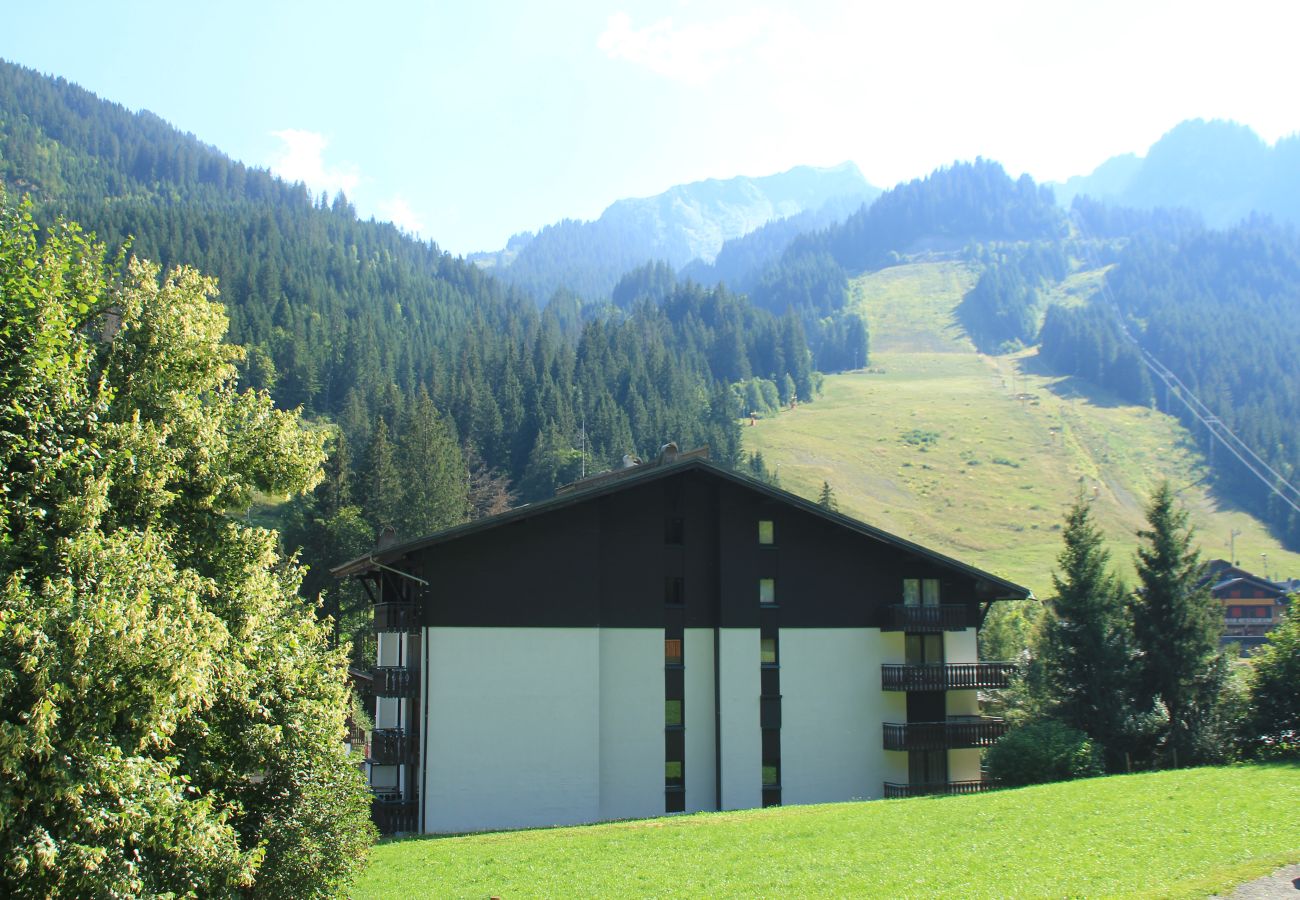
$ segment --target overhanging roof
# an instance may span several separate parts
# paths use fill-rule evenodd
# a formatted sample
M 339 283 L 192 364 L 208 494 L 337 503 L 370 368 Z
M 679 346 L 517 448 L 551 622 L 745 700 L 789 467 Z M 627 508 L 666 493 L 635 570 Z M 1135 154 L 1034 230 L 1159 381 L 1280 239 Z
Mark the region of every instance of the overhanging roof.
M 995 599 L 1028 599 L 1034 596 L 1029 589 L 848 516 L 827 509 L 816 503 L 748 476 L 718 466 L 702 458 L 689 458 L 678 461 L 638 466 L 620 477 L 596 483 L 588 487 L 577 485 L 551 499 L 518 507 L 497 515 L 480 519 L 371 552 L 330 569 L 336 578 L 358 575 L 389 565 L 413 552 L 582 503 L 638 485 L 690 471 L 699 471 L 765 495 L 772 499 L 868 537 L 913 553 L 941 565 L 959 570 L 974 578 L 988 583 L 998 595 Z

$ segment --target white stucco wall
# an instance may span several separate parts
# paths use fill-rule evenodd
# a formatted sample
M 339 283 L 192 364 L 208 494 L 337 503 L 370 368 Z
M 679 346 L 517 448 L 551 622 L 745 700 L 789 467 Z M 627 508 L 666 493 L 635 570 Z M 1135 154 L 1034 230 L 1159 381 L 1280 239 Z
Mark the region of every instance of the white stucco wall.
M 684 631 L 684 712 L 685 734 L 685 804 L 687 813 L 716 809 L 716 779 L 713 628 L 697 628 Z
M 423 799 L 426 832 L 466 831 L 581 823 L 614 817 L 655 815 L 663 812 L 663 631 L 654 629 L 538 628 L 431 628 L 424 631 L 429 648 L 425 687 L 429 702 Z
M 662 814 L 664 807 L 664 641 L 662 629 L 600 629 L 599 748 L 600 771 L 598 819 L 639 817 Z
M 722 628 L 719 634 L 719 668 L 720 726 L 722 766 L 722 805 L 724 809 L 741 809 L 762 806 L 762 765 L 759 708 L 761 686 L 760 629 Z
M 945 661 L 954 664 L 978 662 L 977 633 L 975 629 L 969 628 L 962 631 L 945 632 Z M 947 716 L 965 716 L 978 715 L 980 711 L 977 690 L 955 690 L 946 692 L 945 704 Z M 950 772 L 954 771 L 952 758 L 950 756 Z M 953 775 L 952 780 L 964 780 Z
M 982 754 L 982 749 L 962 749 L 960 750 L 950 750 L 948 758 L 949 772 L 949 781 L 968 781 L 979 780 L 981 776 L 980 766 Z

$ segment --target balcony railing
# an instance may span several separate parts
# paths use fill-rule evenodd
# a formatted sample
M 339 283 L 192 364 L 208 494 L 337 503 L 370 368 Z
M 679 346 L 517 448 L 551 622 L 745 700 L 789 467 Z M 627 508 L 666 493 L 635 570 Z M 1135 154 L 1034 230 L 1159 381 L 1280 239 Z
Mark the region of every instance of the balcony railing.
M 933 632 L 962 630 L 972 625 L 970 611 L 966 605 L 955 604 L 941 605 L 907 605 L 899 604 L 888 607 L 886 621 L 881 630 L 888 631 Z
M 406 698 L 418 696 L 420 686 L 419 669 L 403 666 L 381 666 L 375 668 L 373 685 L 375 696 L 394 698 Z
M 1016 671 L 1015 664 L 1002 662 L 983 662 L 966 664 L 882 665 L 882 689 L 890 691 L 936 691 L 974 689 L 1000 689 L 1008 687 L 1011 677 Z
M 416 733 L 402 728 L 373 729 L 371 735 L 369 761 L 375 765 L 396 765 L 414 761 L 418 748 L 418 737 Z
M 883 727 L 883 749 L 900 751 L 980 748 L 990 746 L 1006 733 L 1007 725 L 1002 719 L 970 717 L 936 722 L 905 723 L 885 723 Z
M 889 799 L 936 795 L 951 795 L 976 793 L 992 789 L 994 784 L 981 780 L 957 781 L 923 784 L 904 784 L 884 782 L 884 798 Z
M 416 832 L 419 826 L 418 821 L 419 813 L 417 800 L 403 799 L 400 795 L 376 794 L 371 805 L 372 819 L 380 832 L 385 835 Z
M 373 627 L 376 632 L 387 631 L 407 632 L 418 630 L 419 624 L 417 604 L 411 602 L 386 602 L 374 604 L 373 609 Z

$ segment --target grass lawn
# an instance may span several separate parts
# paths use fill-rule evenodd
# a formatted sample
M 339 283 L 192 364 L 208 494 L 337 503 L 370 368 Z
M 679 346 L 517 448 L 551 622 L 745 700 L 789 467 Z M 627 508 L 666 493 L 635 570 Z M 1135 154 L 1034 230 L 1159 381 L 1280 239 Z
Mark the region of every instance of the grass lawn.
M 1188 434 L 1174 419 L 1147 408 L 1127 406 L 1079 381 L 1046 374 L 1033 349 L 1005 356 L 978 355 L 955 321 L 953 309 L 974 278 L 959 262 L 906 264 L 862 277 L 852 283 L 855 300 L 868 314 L 872 349 L 870 370 L 827 377 L 823 397 L 742 429 L 745 449 L 761 451 L 767 463 L 777 467 L 782 487 L 815 500 L 824 480 L 832 485 L 843 512 L 1032 588 L 1040 598 L 1049 594 L 1064 512 L 1080 490 L 1094 499 L 1094 516 L 1106 535 L 1114 563 L 1129 575 L 1144 500 L 1159 479 L 1168 478 L 1190 511 L 1205 558 L 1227 557 L 1229 536 L 1236 530 L 1237 559 L 1259 571 L 1263 553 L 1274 577 L 1300 576 L 1300 555 L 1285 551 L 1258 520 L 1212 496 L 1200 482 L 1208 473 Z
M 390 842 L 375 848 L 371 865 L 353 893 L 356 898 L 459 897 L 822 896 L 915 897 L 1204 897 L 1300 858 L 1300 765 L 1272 765 L 1198 769 L 1107 778 L 978 795 L 851 803 L 694 815 L 604 825 Z

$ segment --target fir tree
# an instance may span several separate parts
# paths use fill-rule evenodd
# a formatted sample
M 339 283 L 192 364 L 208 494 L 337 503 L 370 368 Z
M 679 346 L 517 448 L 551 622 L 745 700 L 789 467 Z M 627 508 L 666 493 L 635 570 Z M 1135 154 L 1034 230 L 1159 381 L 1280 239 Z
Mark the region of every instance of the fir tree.
M 403 538 L 413 538 L 463 522 L 469 517 L 468 487 L 469 477 L 463 456 L 450 426 L 438 413 L 427 393 L 421 390 L 408 412 L 395 454 L 395 463 L 403 481 L 400 507 L 392 523 Z
M 1132 600 L 1133 627 L 1144 691 L 1163 704 L 1168 716 L 1168 748 L 1172 751 L 1174 764 L 1185 764 L 1212 755 L 1204 744 L 1224 670 L 1218 648 L 1222 627 L 1222 612 L 1202 577 L 1203 569 L 1185 511 L 1177 508 L 1169 482 L 1160 483 L 1145 509 L 1149 528 L 1137 532 L 1147 545 L 1138 548 L 1136 564 L 1141 585 Z
M 1080 495 L 1067 514 L 1057 572 L 1052 573 L 1054 592 L 1048 602 L 1035 642 L 1035 658 L 1044 707 L 1048 713 L 1070 727 L 1083 731 L 1106 751 L 1110 768 L 1117 769 L 1125 748 L 1125 735 L 1134 709 L 1132 643 L 1125 604 L 1125 587 L 1109 569 L 1109 553 L 1104 549 L 1102 534 L 1092 520 L 1089 503 Z
M 827 481 L 824 481 L 818 499 L 818 504 L 829 511 L 838 512 L 838 503 L 832 488 Z
M 394 450 L 389 438 L 388 427 L 383 417 L 376 420 L 371 441 L 366 453 L 364 467 L 362 507 L 366 520 L 379 532 L 388 527 L 396 527 L 402 513 L 403 487 L 402 478 L 396 464 Z

